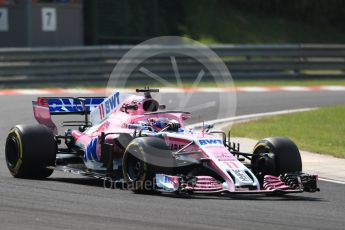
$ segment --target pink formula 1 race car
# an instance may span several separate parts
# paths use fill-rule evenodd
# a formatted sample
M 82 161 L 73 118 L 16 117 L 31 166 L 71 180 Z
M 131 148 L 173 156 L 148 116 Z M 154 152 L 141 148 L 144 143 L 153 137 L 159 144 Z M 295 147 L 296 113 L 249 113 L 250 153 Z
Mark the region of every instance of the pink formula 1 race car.
M 289 138 L 273 137 L 259 140 L 252 153 L 241 152 L 238 144 L 231 142 L 229 136 L 222 131 L 212 130 L 210 125 L 205 125 L 200 132 L 186 128 L 185 121 L 190 117 L 190 113 L 181 111 L 168 111 L 151 96 L 151 92 L 158 92 L 158 89 L 136 89 L 136 93 L 144 93 L 143 96 L 125 94 L 117 92 L 107 98 L 101 97 L 39 97 L 33 104 L 34 115 L 39 124 L 35 125 L 17 125 L 11 129 L 6 141 L 6 158 L 8 169 L 14 177 L 42 179 L 48 177 L 56 170 L 94 177 L 121 184 L 135 192 L 160 192 L 180 194 L 211 194 L 216 195 L 237 194 L 276 193 L 280 194 L 318 191 L 317 184 L 317 176 L 302 173 L 302 164 L 299 150 Z M 50 117 L 54 115 L 71 115 L 78 114 L 83 116 L 83 121 L 64 121 L 62 126 L 79 127 L 75 129 L 67 129 L 63 135 L 59 134 L 56 126 Z

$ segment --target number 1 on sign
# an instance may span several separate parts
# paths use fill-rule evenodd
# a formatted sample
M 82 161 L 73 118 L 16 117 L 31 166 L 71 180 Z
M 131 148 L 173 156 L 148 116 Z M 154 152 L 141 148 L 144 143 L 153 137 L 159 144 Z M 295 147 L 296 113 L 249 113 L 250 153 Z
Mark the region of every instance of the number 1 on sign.
M 49 27 L 51 23 L 51 19 L 52 13 L 50 12 L 46 12 L 47 20 L 47 27 Z

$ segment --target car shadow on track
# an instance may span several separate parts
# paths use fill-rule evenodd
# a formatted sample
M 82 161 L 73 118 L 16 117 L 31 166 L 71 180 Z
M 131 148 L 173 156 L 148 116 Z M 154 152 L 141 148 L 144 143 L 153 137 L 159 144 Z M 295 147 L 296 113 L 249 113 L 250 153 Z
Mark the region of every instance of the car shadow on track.
M 297 200 L 306 201 L 313 201 L 324 202 L 327 201 L 323 199 L 318 197 L 313 197 L 302 195 L 304 196 L 294 194 L 294 195 L 274 195 L 252 194 L 251 195 L 245 194 L 239 195 L 237 194 L 233 195 L 215 196 L 201 195 L 203 196 L 197 195 L 182 196 L 178 195 L 166 194 L 161 193 L 159 194 L 155 194 L 153 195 L 160 196 L 173 198 L 186 199 L 193 199 L 210 200 L 214 199 L 221 200 L 246 200 L 267 201 L 274 201 L 272 200 L 281 201 L 299 201 Z
M 82 185 L 98 187 L 103 188 L 103 180 L 92 178 L 71 178 L 56 177 L 52 178 L 45 179 L 48 181 L 53 181 L 65 183 L 69 183 L 73 184 Z

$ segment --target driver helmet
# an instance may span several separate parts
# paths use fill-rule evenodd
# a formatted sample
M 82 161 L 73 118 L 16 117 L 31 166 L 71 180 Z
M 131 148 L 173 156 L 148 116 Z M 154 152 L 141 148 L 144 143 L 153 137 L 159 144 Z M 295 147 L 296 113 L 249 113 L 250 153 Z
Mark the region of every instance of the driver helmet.
M 151 118 L 149 121 L 150 125 L 154 130 L 158 132 L 165 128 L 168 124 L 179 124 L 177 120 L 173 119 L 171 119 L 164 117 L 160 117 L 162 118 Z

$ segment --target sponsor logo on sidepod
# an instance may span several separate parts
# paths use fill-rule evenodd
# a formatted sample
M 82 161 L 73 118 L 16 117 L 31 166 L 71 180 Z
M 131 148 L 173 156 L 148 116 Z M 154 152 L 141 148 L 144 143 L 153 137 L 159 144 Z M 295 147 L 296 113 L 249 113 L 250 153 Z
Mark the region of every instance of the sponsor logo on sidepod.
M 223 141 L 219 139 L 203 139 L 199 140 L 200 145 L 223 145 Z

